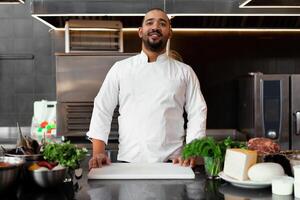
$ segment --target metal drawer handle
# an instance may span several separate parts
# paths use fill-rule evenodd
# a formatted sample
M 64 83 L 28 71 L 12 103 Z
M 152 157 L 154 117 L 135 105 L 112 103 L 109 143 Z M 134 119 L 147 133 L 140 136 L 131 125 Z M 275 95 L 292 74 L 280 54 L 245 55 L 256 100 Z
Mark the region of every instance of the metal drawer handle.
M 298 135 L 300 135 L 300 113 L 298 110 L 295 114 L 296 118 L 296 130 L 295 134 Z

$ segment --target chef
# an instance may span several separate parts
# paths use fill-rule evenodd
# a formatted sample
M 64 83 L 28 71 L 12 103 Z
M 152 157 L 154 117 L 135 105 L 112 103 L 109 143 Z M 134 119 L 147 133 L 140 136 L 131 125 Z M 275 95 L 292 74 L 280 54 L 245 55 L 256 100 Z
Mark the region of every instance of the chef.
M 143 19 L 142 26 L 138 29 L 138 34 L 142 41 L 142 50 L 140 54 L 115 63 L 108 73 L 99 92 L 95 98 L 94 103 L 94 108 L 89 130 L 86 135 L 92 140 L 93 150 L 93 155 L 89 162 L 89 168 L 96 168 L 106 164 L 110 164 L 110 160 L 105 152 L 105 145 L 107 144 L 113 113 L 116 106 L 119 105 L 119 111 L 120 115 L 118 119 L 119 127 L 119 143 L 118 160 L 123 162 L 142 163 L 165 162 L 169 160 L 184 166 L 195 166 L 195 158 L 184 160 L 181 157 L 181 152 L 184 144 L 205 136 L 207 109 L 205 101 L 201 92 L 199 82 L 195 73 L 190 66 L 169 57 L 166 53 L 166 47 L 168 39 L 172 36 L 171 24 L 167 14 L 161 9 L 156 8 L 148 11 Z M 186 132 L 184 129 L 184 120 L 183 115 L 185 109 L 188 121 Z

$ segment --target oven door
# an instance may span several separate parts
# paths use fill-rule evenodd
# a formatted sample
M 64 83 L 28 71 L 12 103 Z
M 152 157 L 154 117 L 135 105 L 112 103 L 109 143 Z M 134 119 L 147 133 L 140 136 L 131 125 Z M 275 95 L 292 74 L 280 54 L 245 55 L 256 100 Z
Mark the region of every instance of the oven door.
M 256 132 L 258 136 L 269 138 L 274 140 L 280 144 L 282 150 L 286 150 L 289 149 L 289 100 L 289 75 L 277 74 L 279 75 L 263 75 L 258 79 L 259 83 L 258 84 L 260 88 L 258 96 L 259 98 L 259 103 L 256 108 L 257 114 L 261 113 L 261 115 L 257 115 L 257 118 L 254 120 L 261 120 L 257 122 L 257 128 Z

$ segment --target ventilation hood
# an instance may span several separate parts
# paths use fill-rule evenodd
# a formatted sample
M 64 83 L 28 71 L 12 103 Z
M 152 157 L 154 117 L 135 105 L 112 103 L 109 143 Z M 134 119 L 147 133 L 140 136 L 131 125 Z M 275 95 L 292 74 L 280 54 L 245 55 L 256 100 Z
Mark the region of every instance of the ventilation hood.
M 219 29 L 223 28 L 228 29 L 293 29 L 295 30 L 300 29 L 300 13 L 299 0 L 143 0 L 145 1 L 137 0 L 31 0 L 31 10 L 32 16 L 54 29 L 63 29 L 66 21 L 70 19 L 105 20 L 118 20 L 122 22 L 124 28 L 135 28 L 139 27 L 145 12 L 151 8 L 157 7 L 163 9 L 169 14 L 172 19 L 172 28 L 199 28 L 203 29 L 207 28 L 212 29 L 216 28 Z M 261 2 L 265 2 L 270 7 L 264 7 Z M 281 2 L 289 2 L 289 7 Z M 274 2 L 273 6 L 269 3 Z
M 24 4 L 25 2 L 25 0 L 0 0 L 0 4 L 20 4 L 20 3 Z
M 242 5 L 241 3 L 240 8 L 300 8 L 300 1 L 298 0 L 246 0 Z

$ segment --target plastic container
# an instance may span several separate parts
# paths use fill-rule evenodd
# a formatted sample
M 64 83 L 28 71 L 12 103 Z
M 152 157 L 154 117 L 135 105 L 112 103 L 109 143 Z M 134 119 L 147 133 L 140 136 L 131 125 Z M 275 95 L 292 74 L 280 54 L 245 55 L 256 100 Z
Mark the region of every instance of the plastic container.
M 278 195 L 291 195 L 293 192 L 293 188 L 294 178 L 287 176 L 279 176 L 281 177 L 274 178 L 272 181 L 272 193 Z

